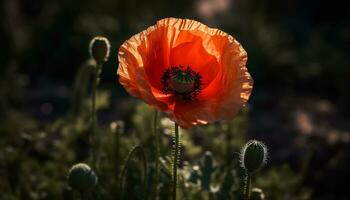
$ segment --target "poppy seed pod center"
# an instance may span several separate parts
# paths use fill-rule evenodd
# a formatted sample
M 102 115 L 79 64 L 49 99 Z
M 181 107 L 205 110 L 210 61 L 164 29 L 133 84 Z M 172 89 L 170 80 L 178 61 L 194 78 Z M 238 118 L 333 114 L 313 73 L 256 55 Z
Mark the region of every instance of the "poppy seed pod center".
M 194 77 L 192 77 L 192 75 L 185 72 L 180 72 L 172 77 L 171 78 L 170 83 L 170 87 L 175 91 L 178 93 L 184 93 L 191 90 L 193 87 L 194 81 Z
M 163 74 L 161 82 L 162 82 L 163 87 L 162 89 L 163 93 L 168 94 L 173 94 L 178 97 L 179 97 L 184 100 L 193 100 L 200 92 L 202 88 L 202 78 L 200 74 L 194 71 L 189 67 L 185 68 L 181 66 L 177 67 L 171 67 L 166 70 Z

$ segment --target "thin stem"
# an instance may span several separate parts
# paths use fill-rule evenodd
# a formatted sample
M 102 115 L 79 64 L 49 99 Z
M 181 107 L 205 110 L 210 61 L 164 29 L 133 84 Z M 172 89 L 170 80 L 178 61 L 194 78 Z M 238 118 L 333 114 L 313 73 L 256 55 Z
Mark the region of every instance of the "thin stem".
M 140 155 L 143 161 L 143 180 L 142 185 L 143 189 L 144 199 L 147 200 L 148 197 L 146 193 L 147 183 L 147 161 L 145 153 L 142 147 L 140 146 L 136 146 L 132 148 L 132 149 L 129 153 L 126 159 L 126 161 L 123 168 L 121 173 L 120 184 L 121 198 L 124 199 L 124 187 L 126 180 L 125 180 L 127 175 L 129 164 L 133 155 L 135 154 L 137 150 L 140 152 Z
M 212 192 L 208 191 L 208 199 L 210 200 L 214 200 L 214 194 Z
M 158 116 L 158 112 L 159 111 L 155 110 L 154 117 L 154 126 L 155 144 L 155 152 L 156 150 L 155 157 L 156 157 L 155 162 L 155 174 L 156 172 L 155 178 L 154 189 L 155 199 L 158 199 L 158 186 L 160 173 L 159 166 L 160 148 L 159 146 L 160 142 L 158 127 L 158 120 L 157 122 Z
M 185 200 L 189 200 L 190 199 L 188 194 L 189 192 L 187 189 L 184 181 L 180 181 L 182 182 L 180 183 L 182 188 L 181 188 L 183 192 L 183 199 Z
M 246 183 L 245 188 L 245 196 L 244 200 L 250 200 L 250 191 L 251 181 L 251 177 L 250 173 L 247 173 Z
M 81 200 L 85 200 L 85 195 L 83 190 L 80 190 L 80 195 L 81 199 L 80 197 Z
M 173 167 L 173 187 L 172 194 L 173 200 L 176 200 L 176 195 L 177 181 L 178 177 L 177 175 L 177 171 L 179 156 L 179 138 L 180 140 L 179 135 L 178 125 L 179 124 L 175 123 L 175 129 L 174 146 L 174 150 Z
M 102 67 L 102 63 L 97 63 L 95 66 L 95 68 L 93 80 L 92 97 L 91 102 L 92 100 L 91 109 L 91 139 L 90 137 L 92 149 L 91 151 L 92 157 L 92 165 L 95 170 L 96 170 L 97 151 L 97 147 L 98 141 L 96 130 L 97 125 L 96 108 L 96 101 L 97 87 L 99 83 L 99 80 L 100 70 Z
M 227 123 L 228 128 L 227 128 L 225 136 L 226 136 L 225 141 L 226 139 L 226 146 L 225 144 L 226 152 L 226 165 L 229 166 L 230 166 L 231 162 L 232 162 L 232 158 L 231 155 L 232 157 L 231 151 L 232 153 L 231 144 L 231 143 L 233 131 L 231 127 L 231 124 L 229 123 Z
M 114 166 L 115 174 L 116 176 L 115 181 L 118 186 L 119 183 L 119 176 L 120 170 L 119 172 L 120 162 L 120 152 L 119 148 L 120 144 L 120 128 L 118 124 L 117 127 L 115 131 L 113 132 L 114 140 Z M 117 197 L 119 193 L 116 189 L 115 192 L 116 197 Z

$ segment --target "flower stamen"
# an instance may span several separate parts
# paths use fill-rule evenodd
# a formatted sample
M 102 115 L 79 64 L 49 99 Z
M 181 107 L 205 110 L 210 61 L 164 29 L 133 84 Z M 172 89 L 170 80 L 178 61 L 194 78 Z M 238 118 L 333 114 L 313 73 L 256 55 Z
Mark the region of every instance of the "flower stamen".
M 201 75 L 197 72 L 193 71 L 189 66 L 185 69 L 181 66 L 172 66 L 167 69 L 163 74 L 162 79 L 163 88 L 162 89 L 163 93 L 168 94 L 173 94 L 178 97 L 179 97 L 184 100 L 194 100 L 199 93 L 201 92 L 202 86 L 202 79 Z

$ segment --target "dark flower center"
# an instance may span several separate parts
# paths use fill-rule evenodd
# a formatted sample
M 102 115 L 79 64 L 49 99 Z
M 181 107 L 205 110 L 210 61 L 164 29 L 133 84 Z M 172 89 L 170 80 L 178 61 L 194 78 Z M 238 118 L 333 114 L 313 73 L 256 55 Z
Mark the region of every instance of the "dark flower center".
M 201 75 L 197 72 L 193 71 L 190 67 L 185 68 L 181 66 L 172 66 L 167 69 L 163 74 L 161 82 L 162 82 L 163 87 L 162 89 L 163 93 L 168 94 L 173 94 L 177 96 L 184 100 L 191 100 L 195 99 L 197 95 L 201 92 L 202 86 L 202 79 Z

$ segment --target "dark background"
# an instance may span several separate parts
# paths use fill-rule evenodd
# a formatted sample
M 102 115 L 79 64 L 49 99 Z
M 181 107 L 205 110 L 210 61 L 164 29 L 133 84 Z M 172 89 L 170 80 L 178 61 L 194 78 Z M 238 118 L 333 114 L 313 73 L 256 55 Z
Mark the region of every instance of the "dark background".
M 306 182 L 314 191 L 314 199 L 347 199 L 348 195 L 347 189 L 350 164 L 350 110 L 349 106 L 350 98 L 349 86 L 350 76 L 350 67 L 348 62 L 350 50 L 350 13 L 345 1 L 306 0 L 274 0 L 264 1 L 242 0 L 218 0 L 176 1 L 154 0 L 144 1 L 92 0 L 2 0 L 1 4 L 0 95 L 0 111 L 5 114 L 7 109 L 16 109 L 40 121 L 42 126 L 65 114 L 69 108 L 74 78 L 79 66 L 89 58 L 88 45 L 92 37 L 99 35 L 109 38 L 112 47 L 109 61 L 104 66 L 102 75 L 101 88 L 109 89 L 112 94 L 112 108 L 101 117 L 103 123 L 111 118 L 120 118 L 119 102 L 130 97 L 117 82 L 116 72 L 118 64 L 117 51 L 122 42 L 138 32 L 154 24 L 156 20 L 168 17 L 191 18 L 220 29 L 232 35 L 241 43 L 248 53 L 248 69 L 255 81 L 254 89 L 249 104 L 249 137 L 263 140 L 270 148 L 270 165 L 290 162 L 292 166 L 311 148 L 314 153 L 312 157 Z

